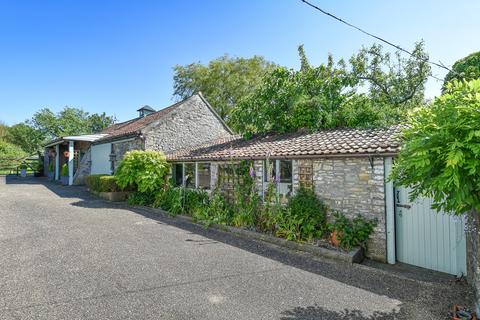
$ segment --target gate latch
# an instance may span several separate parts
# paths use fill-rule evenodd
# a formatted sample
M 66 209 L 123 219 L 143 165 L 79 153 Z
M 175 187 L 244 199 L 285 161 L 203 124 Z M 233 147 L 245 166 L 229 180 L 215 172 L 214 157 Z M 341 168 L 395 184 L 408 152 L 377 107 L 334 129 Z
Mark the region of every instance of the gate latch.
M 410 209 L 411 207 L 411 205 L 405 204 L 396 204 L 397 207 L 402 207 L 403 208 Z

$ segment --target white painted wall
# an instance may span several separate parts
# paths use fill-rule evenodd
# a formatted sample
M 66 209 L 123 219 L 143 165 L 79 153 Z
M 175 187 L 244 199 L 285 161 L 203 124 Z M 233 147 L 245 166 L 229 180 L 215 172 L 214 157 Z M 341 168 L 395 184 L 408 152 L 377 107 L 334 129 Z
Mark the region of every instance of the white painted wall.
M 103 143 L 105 144 L 91 145 L 91 174 L 111 174 L 111 165 L 110 161 L 109 156 L 111 152 L 111 143 Z

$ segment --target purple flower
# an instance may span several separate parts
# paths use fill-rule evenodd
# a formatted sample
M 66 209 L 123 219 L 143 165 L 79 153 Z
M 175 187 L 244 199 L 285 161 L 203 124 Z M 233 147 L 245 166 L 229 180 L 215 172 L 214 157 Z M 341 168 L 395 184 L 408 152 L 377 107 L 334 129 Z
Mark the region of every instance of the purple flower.
M 256 177 L 256 173 L 253 167 L 250 167 L 249 174 L 251 178 L 255 178 Z

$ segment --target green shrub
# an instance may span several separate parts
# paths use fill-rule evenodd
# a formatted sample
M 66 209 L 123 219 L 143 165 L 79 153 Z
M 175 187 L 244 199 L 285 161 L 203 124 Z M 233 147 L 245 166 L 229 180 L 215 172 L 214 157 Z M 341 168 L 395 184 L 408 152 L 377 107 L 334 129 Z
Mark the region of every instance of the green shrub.
M 330 231 L 337 231 L 338 237 L 341 247 L 348 250 L 354 247 L 361 247 L 366 249 L 367 245 L 367 241 L 377 223 L 377 220 L 367 220 L 363 217 L 359 215 L 352 219 L 347 218 L 343 213 L 338 212 L 334 214 L 334 220 L 329 226 Z
M 216 224 L 227 225 L 231 224 L 232 220 L 232 209 L 225 197 L 222 193 L 218 191 L 214 191 L 213 195 L 208 204 L 203 206 L 198 206 L 193 212 L 193 217 L 197 220 L 199 220 L 205 223 L 205 225 Z
M 256 224 L 257 229 L 263 232 L 270 233 L 274 234 L 277 229 L 277 224 L 278 216 L 282 213 L 280 212 L 286 208 L 279 203 L 271 203 L 265 202 L 257 214 L 256 220 L 255 224 Z
M 21 170 L 23 169 L 27 169 L 28 168 L 26 164 L 25 163 L 21 163 L 23 164 L 20 164 L 18 168 Z
M 61 169 L 61 175 L 64 176 L 69 176 L 69 169 L 67 164 L 64 164 Z
M 181 214 L 183 210 L 183 204 L 182 206 L 183 200 L 182 202 L 183 197 L 182 193 L 183 191 L 181 187 L 167 187 L 156 195 L 154 206 L 162 209 L 168 212 L 173 215 Z
M 131 194 L 130 194 L 126 202 L 130 205 L 134 205 L 151 206 L 154 204 L 155 200 L 155 194 L 150 192 L 141 192 L 137 191 Z
M 324 225 L 326 221 L 326 211 L 327 209 L 323 202 L 319 199 L 314 190 L 308 188 L 300 187 L 293 197 L 291 197 L 288 203 L 288 206 L 292 213 L 292 214 L 297 215 L 312 217 L 316 220 L 318 225 Z
M 173 215 L 182 214 L 192 215 L 200 207 L 207 206 L 209 201 L 208 195 L 205 191 L 180 187 L 173 187 L 169 186 L 158 193 L 155 198 L 154 205 L 168 212 Z
M 241 161 L 238 165 L 234 167 L 234 192 L 233 201 L 231 205 L 232 213 L 232 224 L 237 227 L 254 228 L 258 214 L 261 209 L 261 199 L 258 193 L 255 182 L 254 175 L 253 161 Z
M 300 241 L 306 241 L 311 242 L 316 238 L 320 238 L 324 233 L 326 229 L 326 207 L 313 190 L 301 187 L 289 201 L 285 210 L 280 210 L 278 216 L 276 217 L 277 227 L 276 234 L 289 240 Z
M 480 79 L 467 82 L 454 81 L 447 84 L 446 92 L 427 107 L 420 108 L 410 115 L 408 124 L 402 132 L 402 149 L 389 179 L 397 184 L 410 187 L 409 199 L 413 201 L 420 196 L 433 198 L 432 208 L 459 215 L 469 212 L 473 209 L 480 211 L 480 80 Z
M 93 191 L 100 192 L 116 192 L 125 190 L 121 188 L 120 188 L 116 182 L 116 176 L 98 174 L 100 175 L 90 175 L 85 178 L 85 182 L 88 187 Z
M 163 153 L 155 151 L 147 151 L 135 150 L 126 153 L 115 175 L 117 178 L 118 185 L 124 188 L 131 186 L 135 187 L 139 192 L 144 193 L 150 192 L 150 193 L 154 194 L 164 186 L 166 182 L 166 178 L 169 172 L 169 166 Z

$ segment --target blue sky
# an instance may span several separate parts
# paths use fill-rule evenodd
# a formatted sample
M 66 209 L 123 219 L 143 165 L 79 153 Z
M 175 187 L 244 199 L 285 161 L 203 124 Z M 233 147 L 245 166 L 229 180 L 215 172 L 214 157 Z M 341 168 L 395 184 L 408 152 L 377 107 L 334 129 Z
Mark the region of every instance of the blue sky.
M 120 122 L 134 117 L 138 107 L 147 104 L 159 109 L 172 103 L 173 65 L 200 61 L 205 62 L 225 54 L 246 57 L 259 54 L 279 64 L 295 68 L 299 66 L 297 46 L 303 43 L 311 62 L 317 64 L 325 61 L 329 52 L 337 58 L 348 58 L 362 46 L 371 44 L 373 40 L 315 11 L 298 0 L 252 0 L 224 1 L 220 0 L 138 1 L 0 1 L 0 120 L 10 125 L 30 118 L 34 112 L 45 106 L 59 112 L 65 105 L 80 107 L 89 112 L 104 112 L 115 115 Z M 409 0 L 398 1 L 342 0 L 311 0 L 321 7 L 369 31 L 411 50 L 415 41 L 424 39 L 431 58 L 450 65 L 456 60 L 474 51 L 480 50 L 480 18 L 480 0 L 441 1 Z M 432 97 L 439 94 L 440 83 L 430 80 L 427 89 L 427 96 Z M 434 74 L 443 78 L 444 72 L 434 67 Z

